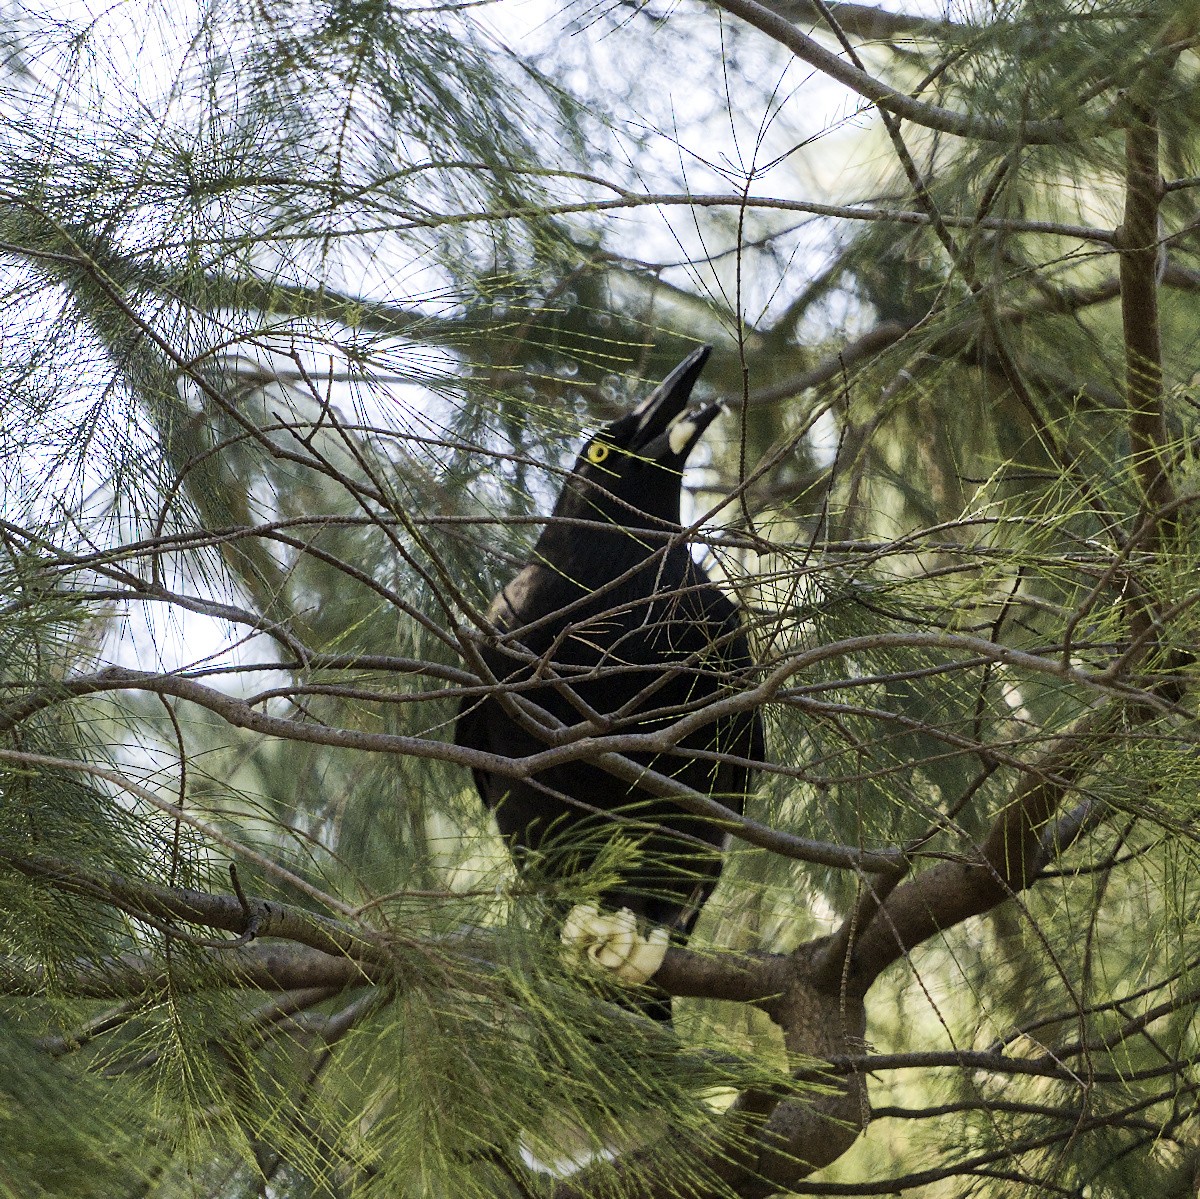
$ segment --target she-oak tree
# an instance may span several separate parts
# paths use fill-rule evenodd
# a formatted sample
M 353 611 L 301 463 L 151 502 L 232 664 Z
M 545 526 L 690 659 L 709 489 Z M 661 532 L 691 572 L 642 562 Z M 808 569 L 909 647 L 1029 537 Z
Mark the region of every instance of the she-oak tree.
M 5 300 L 0 535 L 0 1190 L 2 1195 L 403 1195 L 1192 1194 L 1197 1178 L 1196 698 L 1197 216 L 1197 5 L 1045 2 L 958 6 L 935 14 L 808 0 L 546 11 L 520 41 L 521 8 L 406 8 L 368 3 L 142 5 L 57 19 L 14 6 L 5 37 L 0 242 Z M 764 712 L 769 752 L 690 946 L 670 949 L 654 981 L 676 998 L 672 1026 L 614 1004 L 614 985 L 562 958 L 551 914 L 604 891 L 640 852 L 633 835 L 584 872 L 513 873 L 451 734 L 459 702 L 505 691 L 482 667 L 488 598 L 532 544 L 579 441 L 700 340 L 718 346 L 708 372 L 730 413 L 710 431 L 711 461 L 689 475 L 689 544 L 744 605 L 757 671 L 723 706 Z M 668 752 L 696 714 L 680 710 L 666 727 L 634 735 L 590 720 L 545 735 L 544 761 L 587 761 L 628 777 L 631 751 Z M 486 763 L 520 778 L 530 760 Z

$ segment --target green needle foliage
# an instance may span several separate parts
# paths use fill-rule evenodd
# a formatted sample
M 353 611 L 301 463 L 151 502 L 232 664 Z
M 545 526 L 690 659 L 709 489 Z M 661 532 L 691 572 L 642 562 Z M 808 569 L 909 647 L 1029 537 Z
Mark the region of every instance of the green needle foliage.
M 1196 260 L 1200 11 L 1194 3 L 1002 3 L 917 11 L 795 0 L 557 7 L 141 0 L 115 7 L 7 5 L 0 52 L 0 1195 L 123 1199 L 611 1196 L 755 1199 L 778 1193 L 1152 1197 L 1192 1194 L 1200 1171 L 1197 1058 L 1197 489 L 1200 264 Z M 525 562 L 585 435 L 627 409 L 700 342 L 716 347 L 696 395 L 727 401 L 684 480 L 691 550 L 742 605 L 757 667 L 725 698 L 762 708 L 769 749 L 689 947 L 670 952 L 654 982 L 674 998 L 671 1024 L 644 1019 L 621 983 L 561 952 L 565 913 L 604 894 L 645 852 L 632 828 L 574 873 L 545 858 L 517 872 L 452 737 L 458 708 L 506 686 L 481 670 L 488 600 Z M 582 754 L 595 755 L 610 730 L 589 727 Z

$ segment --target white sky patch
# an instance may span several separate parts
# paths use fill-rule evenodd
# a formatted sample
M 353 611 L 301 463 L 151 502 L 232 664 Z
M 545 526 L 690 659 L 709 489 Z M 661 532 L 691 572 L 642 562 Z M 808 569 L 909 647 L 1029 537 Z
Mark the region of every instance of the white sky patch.
M 786 54 L 756 32 L 700 6 L 675 5 L 665 30 L 638 16 L 601 38 L 598 24 L 571 31 L 569 16 L 552 0 L 508 0 L 473 10 L 476 21 L 517 52 L 556 67 L 582 96 L 606 101 L 628 81 L 647 81 L 620 134 L 596 128 L 624 170 L 620 185 L 652 191 L 737 191 L 750 177 L 754 193 L 850 200 L 859 181 L 875 168 L 870 140 L 861 138 L 862 125 L 876 118 L 860 113 L 857 98 Z M 20 102 L 62 122 L 81 138 L 94 128 L 110 138 L 122 119 L 178 122 L 190 101 L 179 82 L 201 66 L 201 47 L 192 40 L 197 10 L 157 2 L 76 0 L 28 11 L 68 23 L 59 27 L 42 20 L 40 77 L 76 80 L 65 102 L 58 87 L 38 97 L 35 87 Z M 325 399 L 362 423 L 396 431 L 399 440 L 443 435 L 452 401 L 431 382 L 443 376 L 448 393 L 460 368 L 454 354 L 400 341 L 369 343 L 367 368 L 357 380 L 339 348 L 361 340 L 353 330 L 330 326 L 299 350 L 305 369 Z M 275 646 L 265 637 L 198 613 L 163 610 L 163 605 L 133 604 L 115 623 L 105 650 L 118 663 L 156 670 L 177 670 L 204 662 L 229 665 L 269 662 Z M 736 242 L 733 223 L 698 225 L 691 210 L 682 206 L 620 211 L 600 218 L 613 245 L 634 257 L 677 261 L 676 277 L 731 301 Z M 370 300 L 400 299 L 406 306 L 445 312 L 459 301 L 444 294 L 444 281 L 427 250 L 414 248 L 409 257 L 371 252 L 366 238 L 356 264 L 327 262 L 347 289 Z M 828 252 L 828 224 L 798 218 L 794 255 L 775 284 L 751 285 L 742 305 L 752 321 L 768 318 L 823 264 Z M 277 371 L 286 385 L 264 394 L 293 404 L 309 383 L 289 359 L 293 346 L 266 339 L 259 364 Z M 756 75 L 776 82 L 775 97 L 756 106 L 743 104 L 742 78 Z M 811 437 L 819 457 L 831 459 L 835 447 L 833 419 L 825 415 Z M 28 489 L 15 489 L 6 466 L 0 504 L 7 515 L 28 502 Z M 87 472 L 73 482 L 85 494 L 103 495 L 107 479 Z M 26 479 L 45 472 L 44 450 L 33 449 L 21 464 Z M 413 441 L 412 452 L 439 468 L 438 447 Z M 730 65 L 728 80 L 710 70 L 725 47 Z M 680 47 L 673 36 L 682 26 L 699 45 Z M 882 8 L 912 10 L 914 5 L 884 0 Z M 695 506 L 689 495 L 684 520 L 695 519 Z M 704 468 L 702 448 L 692 469 Z M 86 28 L 86 42 L 71 40 Z M 40 498 L 53 502 L 53 486 Z M 828 129 L 832 114 L 844 120 Z M 692 262 L 715 253 L 712 263 Z M 938 14 L 939 5 L 917 5 Z M 120 536 L 119 522 L 107 535 Z

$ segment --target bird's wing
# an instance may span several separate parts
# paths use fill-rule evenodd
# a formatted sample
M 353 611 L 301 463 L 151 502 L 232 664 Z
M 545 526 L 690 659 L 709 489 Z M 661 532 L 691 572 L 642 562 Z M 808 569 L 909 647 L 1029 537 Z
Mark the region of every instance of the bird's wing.
M 529 563 L 494 598 L 487 614 L 488 620 L 500 630 L 512 630 L 557 610 L 566 603 L 562 576 L 537 563 Z
M 552 574 L 536 564 L 528 565 L 494 597 L 487 614 L 487 620 L 501 632 L 517 628 L 550 610 L 545 604 L 552 602 Z M 454 742 L 461 747 L 503 753 L 504 749 L 495 743 L 494 721 L 500 719 L 505 728 L 509 724 L 494 699 L 467 696 L 460 701 L 454 731 Z M 508 789 L 508 781 L 497 779 L 486 770 L 471 768 L 476 787 L 483 801 L 490 805 L 499 799 L 498 788 Z M 479 652 L 497 679 L 503 680 L 514 672 L 515 662 L 501 651 L 482 645 Z

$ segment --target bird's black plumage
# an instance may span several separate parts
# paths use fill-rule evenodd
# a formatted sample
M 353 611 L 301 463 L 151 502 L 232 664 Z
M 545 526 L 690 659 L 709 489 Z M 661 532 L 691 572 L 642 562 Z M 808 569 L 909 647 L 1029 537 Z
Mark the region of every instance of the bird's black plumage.
M 641 732 L 669 724 L 682 713 L 735 690 L 751 659 L 738 611 L 679 540 L 681 472 L 693 447 L 720 407 L 687 405 L 710 348 L 704 347 L 687 357 L 647 399 L 585 444 L 527 564 L 494 599 L 488 616 L 502 637 L 482 651 L 486 664 L 500 682 L 527 683 L 537 670 L 538 683 L 518 692 L 569 727 L 596 713 L 616 732 Z M 641 845 L 636 863 L 602 899 L 613 908 L 627 907 L 648 923 L 667 927 L 676 942 L 685 940 L 720 871 L 724 829 L 582 760 L 545 770 L 530 782 L 476 770 L 476 787 L 521 862 L 534 849 L 543 869 L 560 874 L 590 863 L 606 839 L 617 833 Z M 632 754 L 633 759 L 715 798 L 740 814 L 751 778 L 748 765 L 692 755 L 713 752 L 744 759 L 762 758 L 762 725 L 758 713 L 748 712 L 714 720 L 694 731 L 669 755 Z M 495 698 L 463 702 L 456 727 L 456 742 L 517 759 L 544 750 L 547 742 L 526 728 Z

